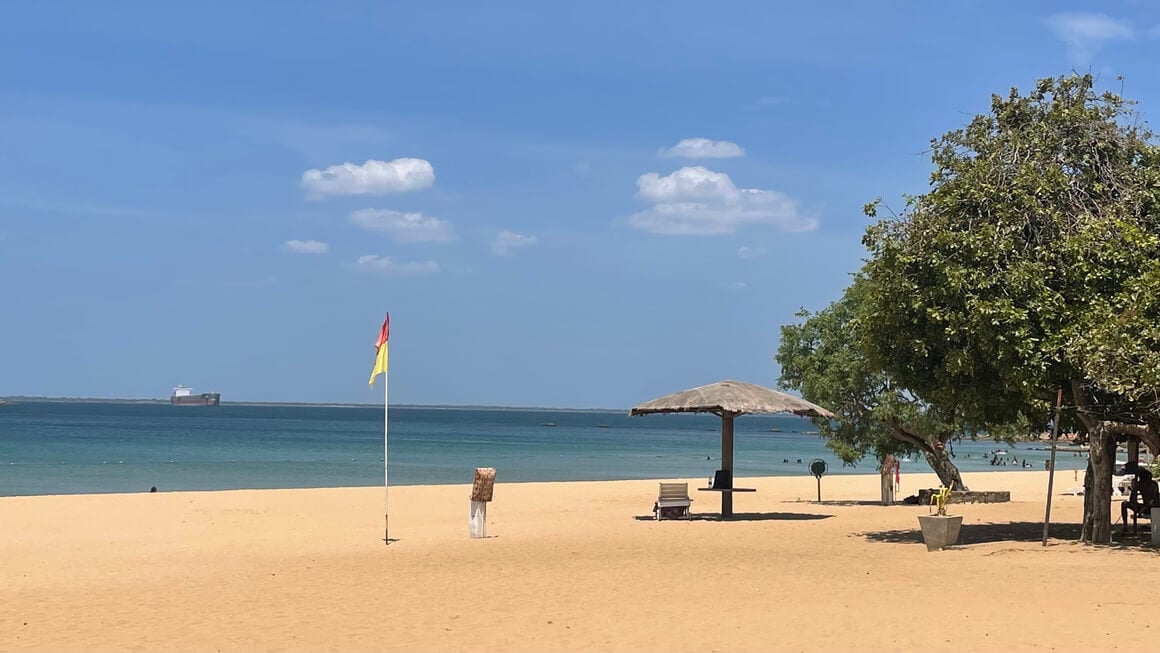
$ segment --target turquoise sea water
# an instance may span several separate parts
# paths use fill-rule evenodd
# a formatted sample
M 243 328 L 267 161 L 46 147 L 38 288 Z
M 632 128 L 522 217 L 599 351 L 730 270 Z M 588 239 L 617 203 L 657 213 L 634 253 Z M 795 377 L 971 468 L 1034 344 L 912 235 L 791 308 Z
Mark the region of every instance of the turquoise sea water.
M 162 491 L 262 488 L 368 486 L 382 485 L 383 430 L 382 407 L 263 406 L 175 407 L 163 404 L 25 402 L 0 406 L 0 496 L 147 491 L 153 485 Z M 711 476 L 720 463 L 720 419 L 710 415 L 660 415 L 629 418 L 624 412 L 393 407 L 390 412 L 390 479 L 392 485 L 470 483 L 475 466 L 496 467 L 500 482 L 641 479 Z M 813 457 L 828 460 L 831 473 L 874 473 L 875 461 L 869 457 L 856 467 L 844 467 L 815 434 L 810 421 L 792 416 L 752 415 L 736 420 L 735 467 L 737 476 L 807 475 L 807 464 Z M 1048 453 L 1025 443 L 1014 448 L 982 441 L 955 444 L 956 462 L 962 470 L 1016 470 L 1020 467 L 993 467 L 986 461 L 989 450 L 1004 449 L 1042 471 Z M 1087 459 L 1061 452 L 1058 469 L 1084 468 Z M 904 462 L 902 473 L 930 471 L 924 461 Z

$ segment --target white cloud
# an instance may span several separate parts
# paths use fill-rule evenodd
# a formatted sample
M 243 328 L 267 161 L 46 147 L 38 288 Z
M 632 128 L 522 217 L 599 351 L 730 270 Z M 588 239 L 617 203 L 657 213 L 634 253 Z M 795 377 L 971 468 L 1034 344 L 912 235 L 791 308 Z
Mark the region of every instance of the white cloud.
M 329 252 L 329 247 L 327 243 L 314 240 L 289 240 L 283 243 L 282 249 L 287 252 L 301 254 L 325 254 Z
M 437 273 L 441 270 L 437 262 L 430 260 L 422 262 L 396 262 L 391 257 L 372 255 L 359 256 L 355 264 L 359 269 L 369 272 L 388 274 L 413 276 Z
M 369 230 L 390 233 L 397 242 L 439 242 L 454 239 L 453 230 L 447 221 L 417 212 L 407 213 L 384 209 L 361 209 L 353 212 L 350 217 L 350 222 Z
M 738 249 L 737 254 L 740 259 L 754 259 L 763 256 L 766 252 L 765 248 L 759 246 L 755 247 L 743 246 Z
M 538 242 L 537 237 L 504 230 L 492 242 L 492 251 L 495 256 L 509 256 L 517 249 L 534 245 Z
M 745 290 L 748 286 L 748 284 L 742 281 L 737 281 L 729 285 L 729 289 L 735 291 L 740 291 Z
M 309 169 L 302 174 L 301 184 L 311 197 L 318 198 L 327 195 L 352 195 L 397 193 L 418 190 L 429 187 L 435 182 L 434 168 L 428 160 L 413 158 L 400 158 L 391 161 L 369 160 L 360 165 L 348 162 L 323 169 Z
M 739 191 L 727 174 L 713 171 L 701 166 L 684 167 L 664 177 L 656 173 L 646 173 L 638 178 L 638 197 L 653 202 L 665 202 L 681 200 L 701 200 L 734 199 L 739 195 Z
M 656 173 L 648 173 L 638 178 L 638 197 L 653 203 L 652 208 L 629 216 L 629 223 L 637 229 L 653 233 L 669 235 L 719 235 L 735 233 L 740 227 L 751 225 L 773 225 L 787 231 L 808 231 L 817 228 L 816 220 L 801 215 L 796 201 L 781 192 L 770 190 L 738 188 L 727 174 L 716 172 L 700 166 L 682 168 L 664 177 Z
M 710 139 L 698 137 L 683 139 L 670 148 L 662 148 L 659 152 L 660 156 L 668 158 L 732 158 L 744 156 L 744 151 L 738 144 L 728 141 L 714 141 Z
M 1076 12 L 1056 14 L 1046 19 L 1046 23 L 1056 37 L 1063 41 L 1067 46 L 1070 57 L 1077 63 L 1087 64 L 1107 43 L 1118 40 L 1130 40 L 1135 38 L 1135 31 L 1128 22 L 1116 19 L 1101 13 Z

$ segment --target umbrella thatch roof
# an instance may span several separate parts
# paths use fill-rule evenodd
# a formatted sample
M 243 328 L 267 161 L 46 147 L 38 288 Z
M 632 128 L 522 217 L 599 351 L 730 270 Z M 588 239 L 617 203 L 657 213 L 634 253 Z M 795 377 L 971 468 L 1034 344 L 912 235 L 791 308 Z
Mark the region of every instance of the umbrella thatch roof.
M 730 413 L 736 415 L 752 413 L 790 413 L 802 416 L 834 418 L 833 414 L 826 409 L 794 396 L 750 383 L 727 380 L 670 394 L 641 404 L 631 409 L 630 415 L 641 415 L 657 413 L 706 412 L 717 414 Z

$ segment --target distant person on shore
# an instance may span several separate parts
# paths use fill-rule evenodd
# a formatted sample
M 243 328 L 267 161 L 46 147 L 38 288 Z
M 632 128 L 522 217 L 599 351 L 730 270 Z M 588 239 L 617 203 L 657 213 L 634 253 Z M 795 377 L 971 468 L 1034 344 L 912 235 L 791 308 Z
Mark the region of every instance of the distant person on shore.
M 151 486 L 150 491 L 150 493 L 156 493 L 157 491 L 157 487 L 155 486 Z

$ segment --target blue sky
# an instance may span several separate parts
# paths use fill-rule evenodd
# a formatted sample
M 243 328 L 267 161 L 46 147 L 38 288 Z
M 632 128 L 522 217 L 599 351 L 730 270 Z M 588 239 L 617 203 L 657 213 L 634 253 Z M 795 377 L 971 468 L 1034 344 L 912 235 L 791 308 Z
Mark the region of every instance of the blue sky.
M 374 402 L 382 396 L 366 387 L 382 312 L 392 312 L 391 402 L 621 408 L 671 391 L 727 378 L 773 385 L 778 329 L 800 307 L 818 310 L 838 297 L 862 257 L 863 203 L 923 191 L 931 166 L 923 153 L 930 139 L 987 109 L 990 94 L 1074 70 L 1092 71 L 1140 101 L 1146 118 L 1160 109 L 1153 61 L 1160 60 L 1160 4 L 1141 2 L 1073 3 L 623 3 L 134 3 L 47 2 L 0 4 L 0 372 L 0 394 L 163 398 L 179 382 L 233 400 Z

